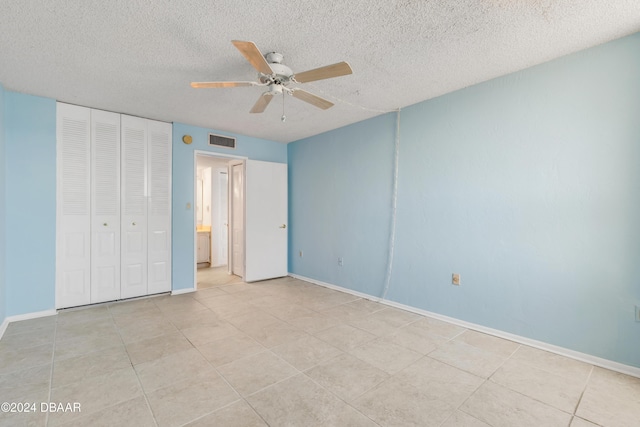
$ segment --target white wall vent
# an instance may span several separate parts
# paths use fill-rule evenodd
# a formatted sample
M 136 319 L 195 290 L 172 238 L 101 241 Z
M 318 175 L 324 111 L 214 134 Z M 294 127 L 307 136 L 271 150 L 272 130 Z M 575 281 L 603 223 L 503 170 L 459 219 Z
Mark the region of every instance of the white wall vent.
M 236 138 L 218 135 L 213 134 L 209 134 L 209 145 L 219 146 L 229 148 L 235 149 L 236 145 Z

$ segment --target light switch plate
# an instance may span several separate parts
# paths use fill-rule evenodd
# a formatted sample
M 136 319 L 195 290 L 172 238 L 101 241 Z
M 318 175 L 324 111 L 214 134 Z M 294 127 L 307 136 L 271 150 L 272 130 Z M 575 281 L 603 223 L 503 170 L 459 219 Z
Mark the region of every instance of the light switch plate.
M 460 274 L 456 273 L 453 273 L 452 276 L 452 284 L 458 286 L 460 285 Z

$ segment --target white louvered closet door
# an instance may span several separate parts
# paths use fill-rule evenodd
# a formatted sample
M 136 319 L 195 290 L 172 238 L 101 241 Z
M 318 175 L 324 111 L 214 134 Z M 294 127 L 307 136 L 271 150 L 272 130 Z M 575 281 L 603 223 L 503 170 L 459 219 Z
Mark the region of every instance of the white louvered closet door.
M 120 114 L 91 109 L 91 209 L 92 213 L 91 226 L 91 303 L 95 303 L 119 299 L 121 294 L 120 287 Z
M 136 117 L 121 115 L 121 298 L 129 298 L 148 294 L 147 283 L 147 141 L 148 136 L 147 127 L 147 120 Z
M 171 290 L 171 182 L 172 124 L 148 120 L 148 216 L 148 294 L 166 292 Z
M 57 103 L 57 175 L 56 262 L 56 308 L 84 305 L 90 303 L 90 191 L 90 109 L 66 104 Z

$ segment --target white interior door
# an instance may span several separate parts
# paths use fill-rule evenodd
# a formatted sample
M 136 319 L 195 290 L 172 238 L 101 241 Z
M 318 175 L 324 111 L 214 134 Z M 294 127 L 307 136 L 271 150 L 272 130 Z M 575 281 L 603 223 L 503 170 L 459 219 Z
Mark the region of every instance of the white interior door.
M 120 295 L 120 114 L 91 109 L 91 210 L 92 214 L 91 223 L 91 303 L 96 303 L 119 299 Z
M 231 226 L 232 230 L 231 247 L 231 253 L 232 263 L 231 270 L 233 274 L 244 277 L 245 258 L 244 247 L 244 219 L 245 187 L 244 180 L 245 176 L 244 169 L 244 163 L 233 163 L 230 165 L 231 171 Z
M 129 116 L 121 115 L 121 178 L 122 182 L 121 193 L 122 200 L 121 225 L 121 298 L 130 298 L 147 294 L 147 149 L 147 124 L 145 119 Z
M 245 218 L 245 262 L 244 281 L 250 282 L 285 276 L 288 274 L 287 261 L 288 233 L 287 226 L 288 215 L 287 164 L 247 160 L 245 175 L 245 201 L 246 205 Z
M 56 147 L 57 157 L 56 234 L 56 308 L 72 307 L 90 303 L 90 268 L 91 264 L 90 247 L 90 224 L 91 220 L 90 209 L 90 109 L 57 102 Z

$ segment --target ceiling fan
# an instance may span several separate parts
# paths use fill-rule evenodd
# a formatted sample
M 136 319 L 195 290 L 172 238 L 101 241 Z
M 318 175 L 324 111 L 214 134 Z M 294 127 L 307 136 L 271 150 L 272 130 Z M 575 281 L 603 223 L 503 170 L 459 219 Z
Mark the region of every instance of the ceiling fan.
M 263 113 L 275 95 L 287 94 L 322 109 L 327 109 L 333 106 L 332 102 L 297 87 L 292 88 L 286 87 L 291 83 L 304 83 L 352 74 L 352 69 L 346 61 L 294 74 L 291 69 L 282 63 L 283 55 L 275 52 L 269 52 L 263 56 L 261 52 L 253 42 L 233 40 L 233 44 L 243 55 L 252 66 L 259 72 L 258 81 L 231 81 L 209 82 L 192 82 L 191 86 L 195 88 L 219 88 L 253 86 L 265 86 L 268 90 L 262 94 L 249 113 Z

